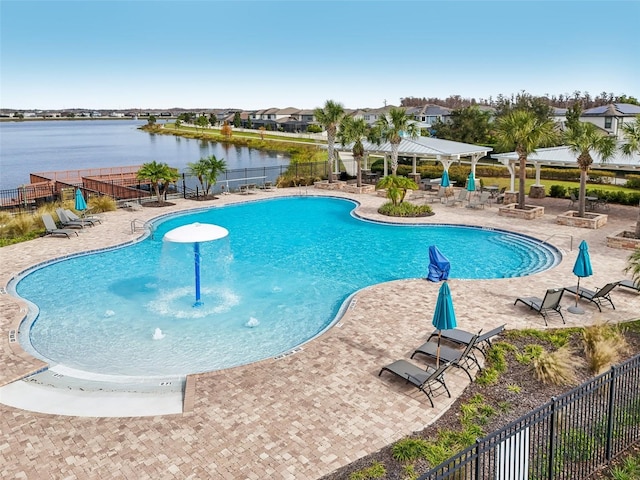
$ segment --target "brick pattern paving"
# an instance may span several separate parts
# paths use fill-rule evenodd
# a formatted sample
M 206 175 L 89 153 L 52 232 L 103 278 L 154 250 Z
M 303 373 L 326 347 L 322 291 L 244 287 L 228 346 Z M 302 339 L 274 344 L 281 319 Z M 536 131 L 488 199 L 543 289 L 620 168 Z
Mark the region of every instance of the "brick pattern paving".
M 447 411 L 453 400 L 443 395 L 436 397 L 434 409 L 422 393 L 389 374 L 377 375 L 383 365 L 407 356 L 428 337 L 438 285 L 414 278 L 372 286 L 358 292 L 340 322 L 321 337 L 305 344 L 301 351 L 277 360 L 271 359 L 243 367 L 193 376 L 187 405 L 192 406 L 182 415 L 130 418 L 85 418 L 38 414 L 0 405 L 0 477 L 21 479 L 209 479 L 315 479 L 429 424 Z M 606 236 L 634 226 L 637 209 L 612 206 L 606 227 L 595 231 L 555 225 L 555 215 L 565 209 L 567 202 L 544 199 L 531 202 L 546 206 L 545 217 L 528 222 L 498 216 L 495 207 L 482 210 L 434 206 L 437 215 L 419 220 L 423 223 L 462 223 L 509 229 L 544 239 L 554 235 L 550 241 L 563 250 L 563 263 L 548 271 L 523 278 L 472 281 L 454 280 L 449 281 L 460 326 L 470 331 L 506 324 L 508 329 L 545 327 L 542 318 L 521 305 L 513 306 L 516 296 L 542 296 L 547 288 L 574 284 L 572 271 L 580 239 L 588 240 L 595 274 L 581 283 L 590 289 L 624 277 L 623 270 L 629 252 L 606 248 Z M 188 201 L 177 201 L 175 207 L 111 212 L 103 224 L 86 230 L 71 240 L 47 237 L 0 249 L 0 285 L 5 285 L 14 274 L 45 260 L 79 251 L 103 247 L 135 239 L 129 225 L 133 218 L 145 220 L 159 214 L 201 206 Z M 9 338 L 9 331 L 17 328 L 23 315 L 21 302 L 8 295 L 0 295 L 0 357 L 2 361 L 1 385 L 41 367 L 40 361 L 30 361 Z M 631 291 L 613 290 L 616 311 L 606 306 L 600 315 L 593 305 L 582 303 L 586 313 L 579 316 L 566 313 L 567 326 L 585 325 L 597 321 L 622 321 L 639 317 L 640 295 Z M 359 215 L 378 219 L 377 208 L 385 199 L 368 194 L 351 197 L 360 202 Z M 469 384 L 465 373 L 455 370 L 446 376 L 454 399 Z M 300 193 L 297 188 L 257 194 L 254 199 Z M 227 195 L 211 204 L 247 201 L 247 196 Z M 551 327 L 562 326 L 558 318 L 550 320 Z M 563 307 L 572 305 L 572 299 L 564 297 Z M 568 236 L 573 234 L 573 251 Z M 324 194 L 310 188 L 309 193 Z

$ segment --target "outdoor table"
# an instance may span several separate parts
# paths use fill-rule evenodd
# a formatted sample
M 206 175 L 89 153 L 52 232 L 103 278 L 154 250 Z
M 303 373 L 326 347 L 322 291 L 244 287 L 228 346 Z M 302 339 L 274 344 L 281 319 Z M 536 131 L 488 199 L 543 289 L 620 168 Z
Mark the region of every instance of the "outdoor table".
M 492 185 L 484 187 L 484 190 L 490 193 L 491 197 L 491 198 L 495 198 L 495 197 L 499 190 L 499 186 L 495 185 Z
M 593 211 L 596 207 L 598 202 L 598 197 L 596 196 L 585 196 L 585 200 L 589 203 L 587 205 L 588 209 Z

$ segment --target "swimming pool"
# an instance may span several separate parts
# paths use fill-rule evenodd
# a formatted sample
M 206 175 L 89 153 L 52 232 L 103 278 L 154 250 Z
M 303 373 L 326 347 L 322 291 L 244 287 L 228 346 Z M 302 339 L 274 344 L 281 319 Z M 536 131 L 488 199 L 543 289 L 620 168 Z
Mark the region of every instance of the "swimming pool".
M 153 224 L 153 235 L 132 245 L 56 261 L 24 273 L 9 287 L 33 306 L 20 331 L 20 341 L 26 350 L 49 363 L 98 374 L 145 376 L 183 375 L 241 365 L 288 352 L 330 327 L 348 297 L 363 287 L 390 280 L 426 277 L 429 245 L 436 245 L 451 262 L 451 278 L 502 278 L 532 274 L 554 266 L 560 259 L 558 251 L 531 238 L 499 230 L 446 225 L 416 226 L 386 224 L 360 220 L 350 214 L 356 203 L 342 199 L 306 196 L 255 201 L 161 218 Z M 203 307 L 193 308 L 193 247 L 185 244 L 169 244 L 162 241 L 163 234 L 177 226 L 196 222 L 217 224 L 229 230 L 228 238 L 201 244 L 201 278 Z

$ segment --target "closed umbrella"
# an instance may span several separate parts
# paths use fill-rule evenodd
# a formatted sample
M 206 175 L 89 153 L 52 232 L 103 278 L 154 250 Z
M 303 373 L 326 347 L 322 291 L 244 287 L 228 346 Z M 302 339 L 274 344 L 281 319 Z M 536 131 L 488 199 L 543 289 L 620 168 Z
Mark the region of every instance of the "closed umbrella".
M 430 263 L 429 263 L 427 280 L 434 282 L 437 282 L 448 279 L 450 268 L 450 262 L 439 250 L 435 245 L 429 246 L 429 255 Z
M 87 205 L 85 200 L 80 189 L 76 189 L 75 196 L 75 210 L 79 211 L 83 211 L 87 209 Z
M 441 330 L 453 329 L 457 327 L 457 323 L 450 290 L 447 282 L 445 281 L 440 287 L 435 309 L 432 324 L 438 331 L 438 341 L 436 357 L 436 368 L 440 367 L 439 366 L 441 335 Z
M 470 172 L 470 173 L 467 180 L 467 189 L 469 192 L 473 192 L 476 190 L 475 187 L 475 178 L 473 172 Z
M 587 242 L 584 239 L 579 246 L 579 251 L 573 270 L 573 272 L 577 277 L 576 301 L 574 306 L 568 308 L 569 313 L 582 314 L 585 310 L 578 306 L 579 294 L 579 288 L 580 278 L 591 276 L 593 274 Z
M 448 172 L 447 170 L 444 170 L 443 174 L 442 174 L 440 186 L 445 188 L 450 186 L 450 182 Z

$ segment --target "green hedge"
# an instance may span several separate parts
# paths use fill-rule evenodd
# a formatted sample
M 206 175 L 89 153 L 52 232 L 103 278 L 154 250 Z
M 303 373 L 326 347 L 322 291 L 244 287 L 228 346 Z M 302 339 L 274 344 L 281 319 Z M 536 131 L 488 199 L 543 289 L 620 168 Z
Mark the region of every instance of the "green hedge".
M 637 206 L 640 201 L 640 192 L 627 193 L 623 191 L 611 191 L 595 188 L 591 189 L 589 187 L 586 191 L 586 196 L 595 196 L 601 200 L 605 200 L 609 203 Z M 568 198 L 572 192 L 577 198 L 579 194 L 579 188 L 577 187 L 567 188 L 560 185 L 551 185 L 549 192 L 549 196 L 556 198 Z

